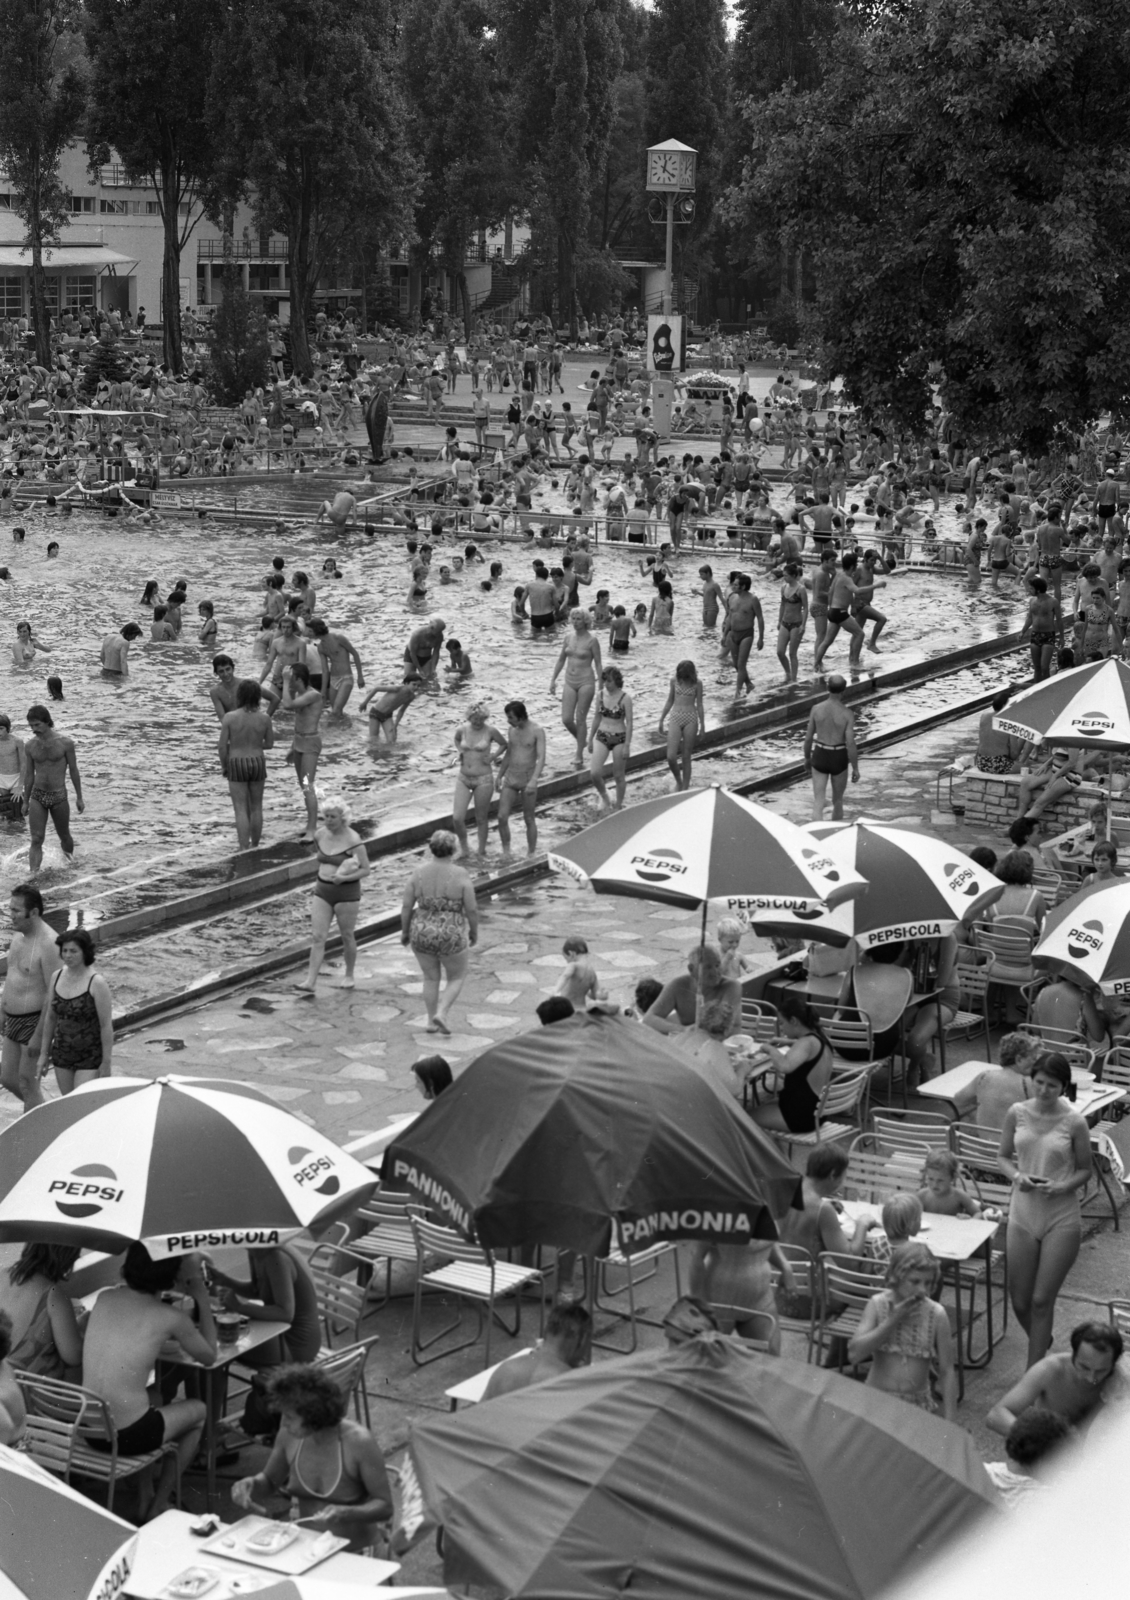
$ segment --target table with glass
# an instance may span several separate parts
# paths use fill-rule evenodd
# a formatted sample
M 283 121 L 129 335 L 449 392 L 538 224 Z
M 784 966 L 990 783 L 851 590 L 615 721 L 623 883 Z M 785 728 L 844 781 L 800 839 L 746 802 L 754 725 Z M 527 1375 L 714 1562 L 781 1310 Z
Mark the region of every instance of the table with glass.
M 989 1363 L 996 1342 L 991 1287 L 991 1243 L 1001 1224 L 1000 1218 L 953 1217 L 929 1212 L 923 1219 L 922 1230 L 911 1242 L 925 1244 L 939 1263 L 944 1279 L 948 1276 L 953 1286 L 955 1301 L 955 1353 L 960 1399 L 964 1394 L 964 1373 L 966 1368 L 981 1368 Z M 974 1356 L 972 1349 L 973 1305 L 978 1279 L 969 1278 L 969 1315 L 966 1321 L 962 1268 L 979 1257 L 983 1260 L 986 1306 L 986 1346 L 980 1356 Z M 853 1222 L 863 1217 L 881 1221 L 878 1207 L 863 1202 L 841 1201 L 843 1212 Z

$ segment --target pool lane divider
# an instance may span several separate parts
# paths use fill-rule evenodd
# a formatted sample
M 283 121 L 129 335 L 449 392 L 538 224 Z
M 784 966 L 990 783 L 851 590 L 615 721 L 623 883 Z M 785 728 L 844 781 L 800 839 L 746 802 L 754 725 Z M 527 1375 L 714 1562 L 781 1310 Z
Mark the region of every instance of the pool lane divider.
M 166 1014 L 229 991 L 273 977 L 309 959 L 309 942 L 297 941 L 267 957 L 242 965 L 235 964 L 206 974 L 180 989 L 168 992 L 114 1018 L 115 1032 L 124 1034 Z M 924 715 L 906 724 L 857 741 L 862 754 L 870 754 L 986 708 L 1000 690 L 998 686 L 986 689 L 961 702 Z M 545 856 L 538 856 L 474 879 L 474 889 L 480 901 L 527 886 L 549 873 Z M 792 785 L 806 774 L 803 761 L 789 760 L 749 780 L 732 785 L 735 792 L 745 795 L 768 792 Z M 400 910 L 395 906 L 358 925 L 356 932 L 359 943 L 371 943 L 399 932 Z M 443 826 L 444 818 L 403 830 L 428 834 L 434 826 Z M 327 955 L 340 952 L 341 940 L 337 935 L 327 943 Z M 569 774 L 569 779 L 580 780 L 585 774 Z

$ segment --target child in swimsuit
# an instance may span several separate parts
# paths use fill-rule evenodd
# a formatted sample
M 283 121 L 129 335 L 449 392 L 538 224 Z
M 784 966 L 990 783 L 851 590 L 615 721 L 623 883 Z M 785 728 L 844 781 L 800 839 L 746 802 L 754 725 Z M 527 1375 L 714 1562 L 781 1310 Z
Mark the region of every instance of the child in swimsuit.
M 617 654 L 628 654 L 630 646 L 630 639 L 636 636 L 637 632 L 634 622 L 627 615 L 625 606 L 620 605 L 613 609 L 610 625 L 609 644 L 611 652 Z
M 937 1365 L 946 1422 L 955 1420 L 957 1393 L 951 1329 L 944 1307 L 933 1298 L 939 1275 L 938 1264 L 926 1245 L 910 1243 L 895 1249 L 887 1273 L 887 1287 L 869 1301 L 855 1336 L 849 1341 L 848 1354 L 852 1363 L 873 1357 L 866 1385 L 888 1392 L 921 1409 L 932 1412 L 937 1409 L 930 1386 L 931 1362 Z
M 590 960 L 587 942 L 580 937 L 569 937 L 563 943 L 563 953 L 568 964 L 554 993 L 568 999 L 578 1011 L 586 1009 L 589 1001 L 602 1001 L 608 998 L 607 991 L 601 986 L 595 970 Z

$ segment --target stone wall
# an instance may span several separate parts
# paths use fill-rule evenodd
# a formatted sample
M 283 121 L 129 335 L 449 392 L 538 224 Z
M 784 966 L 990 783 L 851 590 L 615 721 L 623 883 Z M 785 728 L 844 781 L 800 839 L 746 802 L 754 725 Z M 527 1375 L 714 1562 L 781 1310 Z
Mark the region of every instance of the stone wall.
M 985 774 L 971 768 L 964 775 L 961 792 L 965 805 L 965 821 L 988 827 L 995 833 L 1006 836 L 1010 825 L 1017 815 L 1017 791 L 1020 781 L 1019 774 Z M 1086 822 L 1094 802 L 1105 799 L 1105 791 L 1097 785 L 1084 784 L 1042 812 L 1042 828 L 1049 834 L 1060 834 Z

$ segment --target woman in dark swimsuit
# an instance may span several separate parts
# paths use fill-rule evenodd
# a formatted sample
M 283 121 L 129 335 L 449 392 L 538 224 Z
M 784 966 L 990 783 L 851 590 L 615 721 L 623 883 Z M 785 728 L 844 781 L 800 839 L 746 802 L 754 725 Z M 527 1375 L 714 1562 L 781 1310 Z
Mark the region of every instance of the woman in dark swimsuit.
M 816 1109 L 822 1092 L 831 1076 L 833 1056 L 832 1048 L 804 1003 L 798 1000 L 786 999 L 780 1009 L 785 1048 L 761 1047 L 785 1077 L 777 1101 L 757 1106 L 751 1114 L 760 1126 L 768 1129 L 799 1134 L 814 1132 Z
M 355 932 L 361 894 L 360 880 L 369 870 L 369 862 L 361 837 L 351 828 L 349 810 L 344 800 L 336 796 L 325 798 L 322 804 L 322 824 L 316 831 L 314 842 L 317 848 L 318 871 L 312 907 L 312 939 L 310 960 L 306 981 L 297 988 L 313 994 L 324 955 L 327 937 L 335 918 L 341 931 L 345 970 L 339 988 L 353 988 L 357 947 Z
M 89 933 L 84 928 L 66 931 L 56 940 L 64 966 L 51 979 L 39 1055 L 39 1072 L 45 1075 L 49 1063 L 54 1065 L 61 1095 L 69 1094 L 74 1088 L 99 1076 L 110 1077 L 113 1040 L 112 997 L 103 977 L 90 971 L 95 959 L 95 946 Z

